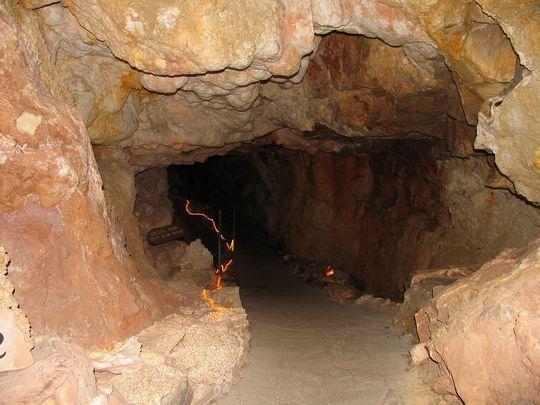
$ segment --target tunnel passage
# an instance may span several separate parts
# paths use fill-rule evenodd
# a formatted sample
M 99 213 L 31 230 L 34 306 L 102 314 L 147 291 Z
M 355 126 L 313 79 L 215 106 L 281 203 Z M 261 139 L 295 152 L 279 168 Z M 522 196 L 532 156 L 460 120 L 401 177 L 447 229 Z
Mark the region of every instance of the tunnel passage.
M 211 157 L 203 163 L 181 166 L 171 166 L 168 170 L 170 196 L 181 215 L 184 210 L 182 198 L 204 203 L 202 208 L 215 218 L 221 209 L 225 228 L 231 230 L 230 220 L 233 210 L 237 210 L 239 222 L 248 217 L 258 222 L 264 229 L 269 242 L 301 258 L 331 265 L 350 274 L 366 293 L 401 300 L 411 273 L 415 270 L 453 265 L 467 265 L 476 267 L 506 247 L 525 243 L 539 233 L 539 213 L 505 191 L 486 188 L 484 182 L 492 169 L 487 158 L 481 155 L 465 159 L 453 157 L 438 140 L 418 140 L 387 140 L 365 141 L 336 153 L 319 151 L 312 153 L 289 149 L 272 144 L 242 147 L 222 156 Z M 506 215 L 514 208 L 525 215 L 515 221 Z M 503 227 L 514 221 L 513 232 L 509 233 Z M 215 249 L 216 242 L 209 240 L 209 249 Z
M 198 242 L 196 228 L 188 240 L 148 247 L 148 231 L 171 225 L 173 200 L 168 200 L 167 166 L 193 164 L 219 154 L 232 163 L 241 152 L 250 157 L 246 169 L 225 162 L 217 175 L 225 190 L 252 188 L 253 200 L 243 210 L 263 224 L 271 240 L 299 256 L 331 264 L 353 274 L 366 292 L 400 298 L 408 274 L 420 269 L 452 275 L 456 264 L 481 269 L 450 285 L 426 285 L 429 309 L 444 307 L 445 311 L 410 311 L 424 317 L 417 330 L 447 378 L 443 385 L 469 403 L 538 402 L 539 373 L 540 242 L 508 253 L 505 249 L 526 244 L 538 236 L 538 212 L 511 193 L 540 204 L 540 126 L 536 112 L 540 90 L 538 34 L 539 9 L 537 1 L 451 0 L 415 1 L 384 0 L 219 2 L 64 0 L 8 0 L 0 2 L 1 61 L 0 180 L 0 271 L 10 259 L 3 294 L 16 302 L 7 306 L 19 317 L 28 317 L 22 328 L 31 351 L 31 338 L 55 334 L 86 349 L 109 348 L 162 321 L 183 306 L 214 312 L 193 282 L 187 294 L 177 285 L 199 271 L 202 279 L 212 273 L 211 254 Z M 90 403 L 94 393 L 112 393 L 109 385 L 100 388 L 89 371 L 89 398 L 73 398 L 69 403 Z M 138 382 L 123 391 L 135 396 L 158 387 L 139 384 L 164 379 L 131 377 Z M 180 338 L 191 349 L 219 329 L 211 317 L 199 339 Z M 327 137 L 312 145 L 317 126 L 324 125 L 340 137 Z M 353 305 L 335 305 L 329 320 L 340 322 Z M 385 372 L 370 380 L 349 380 L 351 389 L 393 376 Z M 379 142 L 371 147 L 349 147 L 351 139 Z M 212 391 L 221 393 L 231 381 L 214 380 Z M 289 150 L 262 145 L 266 135 Z M 193 386 L 196 398 L 209 398 L 202 388 Z M 46 402 L 67 392 L 48 390 Z M 447 151 L 426 145 L 444 140 Z M 186 359 L 178 361 L 184 382 Z M 205 210 L 203 195 L 192 201 Z M 366 347 L 352 339 L 350 349 Z M 480 156 L 474 147 L 495 155 Z M 208 382 L 208 374 L 192 372 Z M 334 352 L 344 353 L 337 340 Z M 241 181 L 246 171 L 254 178 Z M 401 357 L 409 347 L 393 353 Z M 362 364 L 360 356 L 348 363 Z M 73 383 L 72 377 L 55 380 Z M 204 364 L 200 370 L 217 370 Z M 216 348 L 213 340 L 204 349 Z

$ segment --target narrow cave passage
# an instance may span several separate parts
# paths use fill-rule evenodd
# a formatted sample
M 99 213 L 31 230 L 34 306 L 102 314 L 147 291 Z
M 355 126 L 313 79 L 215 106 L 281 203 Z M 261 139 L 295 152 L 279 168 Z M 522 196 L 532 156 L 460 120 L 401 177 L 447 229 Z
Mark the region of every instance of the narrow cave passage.
M 248 1 L 0 0 L 0 403 L 119 404 L 298 403 L 391 403 L 540 404 L 540 121 L 537 114 L 540 90 L 540 2 L 527 0 L 386 0 Z
M 200 217 L 192 218 L 185 211 L 185 198 L 190 199 L 194 212 L 198 209 L 218 221 L 218 212 L 222 213 L 224 234 L 231 240 L 233 232 L 232 219 L 235 211 L 239 239 L 258 239 L 303 259 L 342 270 L 351 276 L 351 283 L 360 291 L 397 300 L 402 298 L 408 274 L 438 254 L 432 246 L 429 259 L 425 252 L 420 252 L 427 235 L 434 234 L 448 219 L 442 199 L 442 183 L 433 154 L 437 144 L 425 141 L 390 141 L 363 143 L 341 153 L 330 153 L 319 151 L 313 154 L 271 145 L 239 149 L 222 157 L 212 157 L 204 163 L 190 166 L 177 166 L 169 169 L 170 188 L 180 220 L 188 230 L 201 223 Z M 204 229 L 196 229 L 217 258 L 217 237 L 204 234 Z M 188 231 L 187 239 L 194 239 L 193 231 Z
M 538 235 L 540 220 L 538 211 L 505 191 L 485 186 L 496 177 L 489 157 L 479 154 L 464 159 L 449 153 L 442 142 L 426 139 L 356 141 L 336 152 L 314 148 L 310 152 L 277 146 L 269 140 L 238 148 L 223 156 L 216 156 L 194 165 L 168 167 L 169 197 L 174 202 L 176 219 L 186 231 L 187 242 L 200 237 L 214 255 L 214 269 L 233 258 L 233 264 L 223 276 L 223 284 L 237 282 L 250 323 L 251 347 L 246 366 L 221 404 L 334 403 L 425 403 L 458 400 L 435 395 L 428 387 L 436 376 L 432 365 L 411 369 L 409 351 L 417 336 L 413 316 L 436 289 L 470 273 L 505 248 L 523 245 Z M 236 250 L 229 255 L 222 240 L 222 257 L 218 259 L 218 238 L 206 219 L 185 213 L 186 198 L 190 201 L 190 210 L 215 218 L 227 241 L 235 237 Z M 411 288 L 411 279 L 416 273 L 426 279 Z M 519 216 L 504 216 L 505 212 L 520 212 Z
M 251 348 L 246 365 L 228 396 L 220 400 L 220 404 L 306 404 L 351 403 L 428 403 L 434 395 L 420 378 L 418 370 L 409 370 L 408 352 L 413 339 L 400 333 L 392 324 L 396 305 L 355 304 L 345 289 L 328 290 L 328 285 L 341 286 L 321 274 L 313 284 L 324 289 L 327 294 L 308 285 L 291 271 L 303 263 L 331 265 L 336 271 L 350 276 L 349 284 L 359 295 L 362 290 L 386 297 L 398 298 L 413 263 L 406 264 L 399 245 L 412 249 L 410 235 L 416 232 L 433 232 L 444 215 L 441 199 L 441 189 L 432 153 L 435 145 L 425 142 L 388 143 L 361 146 L 362 150 L 340 154 L 318 152 L 312 155 L 271 145 L 237 150 L 223 157 L 213 157 L 200 164 L 170 167 L 168 171 L 170 197 L 176 208 L 175 219 L 186 231 L 187 241 L 200 237 L 215 257 L 214 268 L 219 268 L 217 249 L 219 239 L 208 221 L 200 217 L 186 214 L 185 201 L 189 199 L 191 212 L 203 213 L 217 220 L 221 211 L 221 229 L 227 240 L 235 234 L 236 249 L 233 255 L 221 258 L 223 264 L 231 257 L 235 260 L 230 271 L 239 284 L 242 302 L 250 320 Z M 283 251 L 299 255 L 297 261 L 283 261 Z M 231 223 L 236 212 L 236 227 Z M 396 250 L 387 249 L 393 243 Z M 402 266 L 391 266 L 400 261 Z

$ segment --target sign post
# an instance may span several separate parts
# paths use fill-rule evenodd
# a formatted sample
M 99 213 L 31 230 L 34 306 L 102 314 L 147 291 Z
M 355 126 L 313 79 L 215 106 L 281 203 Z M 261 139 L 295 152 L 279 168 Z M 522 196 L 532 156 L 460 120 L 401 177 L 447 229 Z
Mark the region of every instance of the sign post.
M 147 241 L 152 245 L 157 245 L 168 242 L 174 240 L 181 239 L 184 235 L 183 230 L 177 225 L 169 225 L 169 226 L 151 229 L 147 235 Z

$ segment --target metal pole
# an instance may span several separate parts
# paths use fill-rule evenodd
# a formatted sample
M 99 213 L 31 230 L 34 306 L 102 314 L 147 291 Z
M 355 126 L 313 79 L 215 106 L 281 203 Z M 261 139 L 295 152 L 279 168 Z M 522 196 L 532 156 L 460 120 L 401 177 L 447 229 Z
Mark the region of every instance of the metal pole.
M 236 209 L 233 209 L 233 226 L 232 239 L 236 245 Z
M 218 273 L 221 269 L 221 260 L 222 262 L 221 253 L 221 235 L 222 234 L 218 233 L 217 237 L 218 239 Z M 222 220 L 222 214 L 220 209 L 218 212 L 218 229 L 220 233 L 221 232 Z
M 213 200 L 212 195 L 211 193 L 210 200 L 210 218 L 214 218 L 213 215 Z

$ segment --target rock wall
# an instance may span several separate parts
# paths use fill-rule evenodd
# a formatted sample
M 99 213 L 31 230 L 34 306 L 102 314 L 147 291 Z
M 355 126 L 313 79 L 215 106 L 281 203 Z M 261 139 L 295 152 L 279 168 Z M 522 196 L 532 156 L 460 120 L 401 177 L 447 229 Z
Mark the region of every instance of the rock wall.
M 7 278 L 7 270 L 9 259 L 4 249 L 0 246 L 0 310 L 7 310 L 13 314 L 14 324 L 21 332 L 25 343 L 29 350 L 33 348 L 34 344 L 31 335 L 30 325 L 24 312 L 20 308 L 18 303 L 13 296 L 14 288 L 13 286 Z
M 264 170 L 264 179 L 269 191 L 267 201 L 259 201 L 260 207 L 266 207 L 264 214 L 269 232 L 276 237 L 289 249 L 299 257 L 313 259 L 319 262 L 331 264 L 354 275 L 367 292 L 398 298 L 402 291 L 409 271 L 415 267 L 422 248 L 421 242 L 426 233 L 432 233 L 446 221 L 444 207 L 440 197 L 441 192 L 434 159 L 419 144 L 411 144 L 407 151 L 405 145 L 397 146 L 404 154 L 376 153 L 360 156 L 344 156 L 319 152 L 312 156 L 299 151 L 278 150 L 264 157 L 256 164 Z
M 457 394 L 465 403 L 534 403 L 540 401 L 538 367 L 540 356 L 538 335 L 540 314 L 537 290 L 540 286 L 540 271 L 539 267 L 540 253 L 538 240 L 525 247 L 505 251 L 494 260 L 487 263 L 472 276 L 465 278 L 438 292 L 430 304 L 416 314 L 419 338 L 427 347 L 430 357 L 439 364 L 443 377 L 436 385 L 439 391 Z
M 540 235 L 540 211 L 505 190 L 485 187 L 497 172 L 483 155 L 457 158 L 439 151 L 440 144 L 421 141 L 386 141 L 364 144 L 356 144 L 332 153 L 317 150 L 313 140 L 311 153 L 272 146 L 240 149 L 237 153 L 220 158 L 213 158 L 202 165 L 185 169 L 188 184 L 205 199 L 204 193 L 212 188 L 215 195 L 235 204 L 263 223 L 271 236 L 297 256 L 329 264 L 353 274 L 368 293 L 400 298 L 408 284 L 409 273 L 419 269 L 466 265 L 478 268 L 486 261 L 492 259 L 505 248 L 523 246 Z M 333 147 L 324 143 L 330 151 Z
M 222 6 L 209 1 L 198 3 L 197 7 L 152 1 L 137 6 L 124 0 L 83 2 L 76 0 L 56 1 L 21 1 L 41 32 L 52 61 L 77 109 L 81 112 L 93 144 L 123 154 L 125 160 L 136 167 L 187 163 L 229 150 L 239 144 L 284 127 L 310 131 L 318 122 L 348 136 L 421 134 L 435 137 L 438 124 L 446 115 L 480 125 L 477 146 L 494 152 L 500 169 L 530 201 L 539 201 L 535 143 L 530 141 L 529 130 L 539 127 L 535 113 L 537 80 L 537 8 L 529 1 L 506 2 L 461 0 L 421 2 L 349 0 L 336 1 L 270 0 L 247 6 L 238 0 Z M 334 31 L 360 35 L 364 38 L 343 34 L 323 36 Z
M 190 245 L 179 239 L 155 246 L 150 245 L 146 240 L 146 236 L 151 229 L 172 225 L 174 211 L 172 203 L 169 197 L 169 188 L 166 168 L 152 168 L 139 173 L 135 179 L 137 194 L 135 201 L 134 214 L 137 220 L 139 233 L 144 245 L 144 251 L 159 275 L 165 280 L 179 271 L 194 267 L 207 271 L 211 271 L 213 263 L 212 255 L 200 242 Z M 185 231 L 185 227 L 180 224 L 176 225 Z
M 156 270 L 145 251 L 146 246 L 141 236 L 137 219 L 135 215 L 135 201 L 137 193 L 135 182 L 135 172 L 133 168 L 123 162 L 115 160 L 98 160 L 98 166 L 103 182 L 103 189 L 105 197 L 108 214 L 112 224 L 110 235 L 115 240 L 117 245 L 126 247 L 121 252 L 135 263 L 139 272 L 149 275 L 157 276 Z
M 105 346 L 132 333 L 167 312 L 167 305 L 175 304 L 176 299 L 151 281 L 140 276 L 121 253 L 123 246 L 119 246 L 109 237 L 110 223 L 105 211 L 105 202 L 98 173 L 86 130 L 76 111 L 51 95 L 39 80 L 39 63 L 20 40 L 14 23 L 2 2 L 0 6 L 0 29 L 3 39 L 0 50 L 3 68 L 0 72 L 0 163 L 2 174 L 0 185 L 0 242 L 11 256 L 11 270 L 8 277 L 16 288 L 15 296 L 28 317 L 34 331 L 39 335 L 51 331 L 85 346 Z
M 452 219 L 450 226 L 441 230 L 436 240 L 428 241 L 432 247 L 428 253 L 430 260 L 423 267 L 430 268 L 437 268 L 449 266 L 471 265 L 477 267 L 494 258 L 505 249 L 525 246 L 540 235 L 540 210 L 509 192 L 501 183 L 505 182 L 489 158 L 482 156 L 471 156 L 467 158 L 443 158 L 438 161 L 438 169 L 444 184 L 442 198 L 446 205 Z

